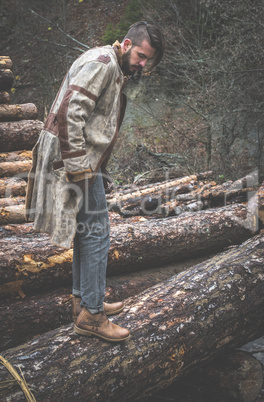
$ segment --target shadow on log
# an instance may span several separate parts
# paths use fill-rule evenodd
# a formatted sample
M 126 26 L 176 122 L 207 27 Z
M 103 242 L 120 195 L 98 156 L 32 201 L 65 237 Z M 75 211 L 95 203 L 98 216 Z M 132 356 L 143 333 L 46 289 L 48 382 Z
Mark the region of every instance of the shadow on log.
M 237 350 L 223 355 L 204 365 L 188 375 L 181 377 L 172 384 L 168 389 L 160 391 L 145 402 L 156 402 L 170 400 L 170 401 L 191 402 L 221 402 L 225 401 L 232 402 L 249 402 L 260 401 L 259 397 L 263 386 L 263 372 L 261 363 L 249 353 Z
M 8 68 L 0 68 L 0 90 L 5 91 L 10 90 L 14 81 L 14 75 L 12 71 Z
M 132 335 L 126 342 L 114 345 L 100 340 L 77 336 L 73 331 L 71 325 L 51 331 L 20 347 L 4 351 L 1 355 L 16 369 L 20 368 L 29 386 L 37 400 L 81 401 L 85 400 L 108 401 L 133 401 L 156 394 L 158 390 L 167 387 L 177 378 L 193 370 L 204 362 L 260 336 L 264 330 L 264 235 L 258 235 L 239 246 L 234 247 L 147 290 L 127 301 L 127 308 L 112 321 L 130 329 Z M 0 367 L 0 397 L 18 401 L 24 400 L 24 396 L 16 383 L 10 381 L 10 375 L 4 367 Z

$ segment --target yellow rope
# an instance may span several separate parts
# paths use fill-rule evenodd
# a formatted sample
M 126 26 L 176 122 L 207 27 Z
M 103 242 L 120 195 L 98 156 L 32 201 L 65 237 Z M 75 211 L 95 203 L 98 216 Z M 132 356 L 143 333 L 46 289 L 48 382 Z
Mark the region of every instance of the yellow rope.
M 25 377 L 21 378 L 17 372 L 9 362 L 4 358 L 0 355 L 0 361 L 6 368 L 14 378 L 20 386 L 28 402 L 36 402 L 36 400 L 35 398 L 29 389 L 29 388 L 24 378 Z

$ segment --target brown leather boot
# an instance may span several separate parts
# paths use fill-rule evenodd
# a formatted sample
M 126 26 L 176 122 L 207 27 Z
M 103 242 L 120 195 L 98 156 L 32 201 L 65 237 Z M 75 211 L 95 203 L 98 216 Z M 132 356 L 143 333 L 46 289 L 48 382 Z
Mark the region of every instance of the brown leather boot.
M 108 303 L 104 302 L 103 304 L 104 306 L 104 310 L 107 316 L 109 316 L 117 314 L 121 312 L 124 308 L 124 303 L 122 302 Z
M 104 302 L 104 310 L 106 314 L 108 316 L 120 313 L 124 308 L 124 304 L 123 302 L 107 303 Z M 76 322 L 76 320 L 82 309 L 80 305 L 81 301 L 81 298 L 79 297 L 73 296 L 72 305 L 72 317 L 74 322 Z
M 89 336 L 95 336 L 111 342 L 119 342 L 128 339 L 129 335 L 129 330 L 121 327 L 111 322 L 106 316 L 105 312 L 100 312 L 92 315 L 89 311 L 84 308 L 83 307 L 77 319 L 74 327 L 74 331 L 78 334 Z

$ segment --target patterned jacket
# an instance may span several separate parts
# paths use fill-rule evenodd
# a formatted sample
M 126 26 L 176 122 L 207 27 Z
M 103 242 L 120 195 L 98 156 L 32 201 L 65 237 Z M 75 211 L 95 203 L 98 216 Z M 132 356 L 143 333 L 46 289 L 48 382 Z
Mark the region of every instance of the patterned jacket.
M 26 200 L 26 216 L 28 220 L 34 220 L 34 230 L 50 234 L 53 243 L 66 248 L 70 247 L 76 231 L 76 216 L 78 212 L 78 205 L 82 195 L 81 191 L 71 191 L 72 183 L 88 178 L 92 181 L 100 167 L 105 168 L 117 136 L 125 112 L 126 99 L 123 93 L 124 77 L 119 64 L 116 52 L 112 46 L 105 46 L 91 49 L 82 54 L 73 64 L 65 77 L 45 123 L 44 127 L 33 150 L 33 165 L 29 176 Z

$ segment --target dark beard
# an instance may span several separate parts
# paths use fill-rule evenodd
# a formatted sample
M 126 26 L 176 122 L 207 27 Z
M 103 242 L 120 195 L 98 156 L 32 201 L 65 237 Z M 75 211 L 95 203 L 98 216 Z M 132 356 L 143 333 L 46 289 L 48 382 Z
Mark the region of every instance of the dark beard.
M 131 76 L 132 80 L 136 82 L 137 81 L 140 79 L 142 72 L 142 68 L 140 68 L 137 70 L 131 70 L 130 58 L 131 54 L 131 49 L 130 49 L 125 53 L 123 54 L 122 59 L 122 70 L 125 75 L 127 75 Z
M 138 83 L 141 77 L 142 73 L 142 68 L 141 68 L 135 72 L 131 77 L 131 79 L 134 83 Z

